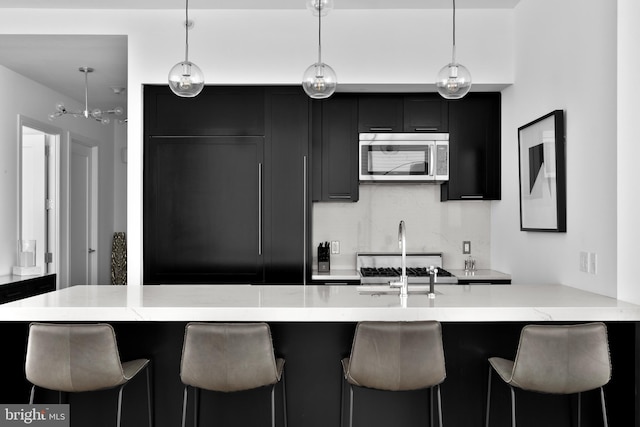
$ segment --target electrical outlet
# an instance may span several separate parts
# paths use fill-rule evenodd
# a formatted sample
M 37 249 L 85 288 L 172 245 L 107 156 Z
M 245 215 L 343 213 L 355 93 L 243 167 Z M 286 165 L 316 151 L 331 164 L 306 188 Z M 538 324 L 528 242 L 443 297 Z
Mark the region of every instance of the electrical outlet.
M 588 271 L 588 253 L 581 250 L 580 254 L 580 258 L 579 271 L 587 273 Z
M 597 253 L 589 253 L 588 256 L 588 273 L 593 275 L 597 274 Z
M 338 241 L 331 241 L 331 254 L 339 254 L 340 252 L 340 242 Z
M 463 254 L 470 254 L 471 252 L 471 245 L 470 241 L 463 241 Z

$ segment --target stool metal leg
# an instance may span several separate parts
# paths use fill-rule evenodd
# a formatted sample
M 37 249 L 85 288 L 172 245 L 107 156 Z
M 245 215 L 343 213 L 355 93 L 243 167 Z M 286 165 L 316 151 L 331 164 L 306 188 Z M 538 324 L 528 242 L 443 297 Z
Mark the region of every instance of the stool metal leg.
M 439 384 L 434 387 L 436 387 L 437 395 L 438 411 L 439 427 L 443 427 L 443 415 L 442 410 L 441 393 L 440 386 Z
M 125 384 L 121 385 L 118 390 L 117 409 L 117 421 L 116 423 L 117 427 L 121 427 L 121 413 L 122 401 L 122 397 L 123 389 Z
M 32 385 L 30 393 L 29 404 L 33 404 L 34 400 L 35 392 L 35 385 Z
M 513 387 L 509 386 L 510 387 L 511 397 L 511 403 L 512 423 L 512 427 L 516 427 L 516 410 L 515 395 L 515 391 Z
M 354 398 L 354 394 L 353 387 L 350 383 L 349 386 L 350 393 L 349 408 L 349 427 L 353 427 L 353 414 Z
M 433 387 L 429 388 L 429 423 L 430 427 L 434 427 L 434 406 L 433 402 L 434 398 L 433 393 Z
M 186 418 L 188 395 L 188 386 L 185 386 L 183 394 L 183 399 L 182 418 L 182 427 L 186 427 Z
M 491 396 L 491 392 L 492 368 L 490 364 L 489 366 L 488 378 L 487 385 L 487 395 L 486 412 L 485 427 L 489 427 L 490 412 Z
M 200 389 L 197 387 L 193 387 L 194 391 L 194 427 L 198 427 L 199 425 L 199 419 L 200 413 L 199 409 L 200 397 Z
M 283 411 L 284 427 L 288 427 L 287 407 L 286 396 L 286 395 L 285 374 L 283 369 L 283 371 L 281 381 L 283 405 Z
M 603 419 L 604 427 L 608 427 L 607 415 L 606 410 L 605 400 L 604 391 L 603 387 L 600 387 L 601 402 Z
M 276 427 L 276 423 L 275 404 L 275 390 L 276 384 L 274 383 L 271 388 L 271 425 L 272 427 Z
M 151 384 L 152 380 L 150 363 L 146 368 L 147 372 L 146 373 L 147 395 L 148 413 L 149 427 L 153 427 L 154 423 L 153 422 L 153 409 L 152 388 Z
M 578 410 L 577 417 L 577 423 L 578 427 L 581 427 L 581 392 L 577 393 L 577 412 Z

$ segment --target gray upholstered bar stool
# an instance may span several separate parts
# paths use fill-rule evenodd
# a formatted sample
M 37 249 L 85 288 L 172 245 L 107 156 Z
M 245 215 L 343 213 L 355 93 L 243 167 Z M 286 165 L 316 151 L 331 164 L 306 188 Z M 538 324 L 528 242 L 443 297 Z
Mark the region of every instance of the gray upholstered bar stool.
M 364 321 L 356 325 L 350 357 L 342 360 L 344 378 L 343 385 L 343 396 L 345 380 L 349 387 L 349 411 L 348 415 L 349 427 L 353 426 L 353 406 L 354 398 L 353 385 L 357 386 L 386 391 L 404 391 L 430 389 L 430 409 L 431 425 L 433 425 L 433 390 L 437 390 L 437 400 L 439 424 L 442 427 L 442 411 L 440 385 L 446 378 L 444 353 L 440 323 L 436 321 L 398 322 L 386 322 Z
M 286 405 L 286 394 L 284 380 L 284 359 L 275 357 L 272 339 L 269 325 L 265 323 L 209 323 L 191 322 L 186 325 L 181 362 L 180 375 L 185 386 L 183 400 L 182 426 L 185 427 L 188 395 L 188 388 L 192 387 L 195 393 L 194 404 L 194 424 L 198 425 L 199 389 L 221 392 L 234 392 L 254 389 L 271 385 L 271 422 L 274 427 L 276 422 L 275 403 L 275 386 L 281 382 L 284 414 L 284 425 L 287 426 Z
M 114 388 L 118 387 L 116 426 L 120 426 L 123 388 L 135 376 L 143 370 L 147 372 L 147 402 L 149 426 L 153 426 L 151 388 L 150 359 L 140 359 L 124 362 L 120 360 L 115 334 L 111 325 L 102 323 L 94 324 L 63 324 L 31 323 L 29 327 L 25 367 L 27 379 L 32 385 L 29 403 L 34 403 L 35 386 L 63 393 L 72 393 L 94 391 Z
M 541 393 L 554 394 L 578 394 L 578 427 L 580 423 L 580 393 L 599 388 L 604 425 L 608 426 L 603 386 L 608 383 L 611 377 L 611 365 L 606 325 L 601 322 L 574 325 L 527 325 L 522 329 L 515 359 L 514 361 L 498 357 L 489 358 L 489 369 L 486 420 L 486 426 L 489 426 L 491 395 L 491 383 L 492 371 L 495 370 L 503 381 L 509 385 L 511 394 L 511 409 L 512 427 L 516 426 L 515 388 Z

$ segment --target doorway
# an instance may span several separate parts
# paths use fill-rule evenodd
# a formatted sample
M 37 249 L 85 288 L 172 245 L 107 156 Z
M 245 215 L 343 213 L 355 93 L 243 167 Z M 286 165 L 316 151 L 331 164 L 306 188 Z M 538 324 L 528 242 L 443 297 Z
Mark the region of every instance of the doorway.
M 18 240 L 34 240 L 36 244 L 35 266 L 44 274 L 52 274 L 59 272 L 59 229 L 58 222 L 59 210 L 58 206 L 59 184 L 58 174 L 59 166 L 59 151 L 61 136 L 58 129 L 20 116 L 19 121 L 19 153 L 20 158 L 19 165 L 19 227 Z
M 98 220 L 97 191 L 98 147 L 72 136 L 70 140 L 69 171 L 69 239 L 68 252 L 69 271 L 68 280 L 69 285 L 97 285 L 98 269 L 98 235 L 97 228 Z

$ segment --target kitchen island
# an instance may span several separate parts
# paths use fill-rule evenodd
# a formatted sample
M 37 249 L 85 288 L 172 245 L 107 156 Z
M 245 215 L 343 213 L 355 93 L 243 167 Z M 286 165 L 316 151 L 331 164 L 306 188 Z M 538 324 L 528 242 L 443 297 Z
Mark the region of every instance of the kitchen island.
M 123 358 L 148 357 L 153 359 L 157 426 L 179 425 L 182 388 L 179 378 L 179 363 L 185 322 L 193 321 L 265 321 L 271 324 L 276 352 L 286 360 L 289 425 L 293 427 L 338 426 L 340 420 L 341 358 L 348 355 L 355 323 L 364 320 L 406 321 L 437 320 L 442 322 L 448 379 L 442 385 L 444 418 L 446 425 L 483 426 L 488 356 L 514 357 L 521 326 L 528 323 L 604 321 L 608 324 L 613 365 L 613 379 L 606 389 L 611 425 L 621 425 L 621 420 L 636 419 L 635 386 L 637 382 L 637 326 L 640 321 L 640 306 L 561 285 L 524 286 L 438 285 L 435 300 L 422 293 L 413 293 L 406 299 L 385 292 L 360 292 L 358 286 L 161 285 L 136 287 L 116 286 L 77 286 L 5 304 L 0 310 L 3 332 L 13 345 L 4 346 L 14 367 L 9 382 L 11 390 L 3 392 L 4 401 L 25 402 L 28 394 L 22 371 L 27 328 L 29 321 L 83 322 L 105 321 L 114 324 Z M 424 425 L 428 416 L 427 391 L 394 394 L 358 389 L 356 419 L 369 426 Z M 258 390 L 228 395 L 202 394 L 211 404 L 203 405 L 203 424 L 215 417 L 225 425 L 259 425 L 269 419 L 268 391 Z M 567 425 L 572 400 L 525 394 L 518 401 L 520 414 L 537 413 L 536 406 L 543 404 L 554 417 L 543 422 L 547 426 Z M 508 394 L 506 388 L 496 384 L 492 414 L 497 426 L 508 419 Z M 599 425 L 597 396 L 585 393 L 583 426 Z M 72 418 L 82 419 L 84 407 L 96 408 L 75 396 L 72 401 Z M 144 386 L 131 384 L 129 392 L 144 403 Z M 144 410 L 130 406 L 131 417 L 144 423 Z

